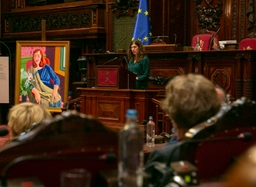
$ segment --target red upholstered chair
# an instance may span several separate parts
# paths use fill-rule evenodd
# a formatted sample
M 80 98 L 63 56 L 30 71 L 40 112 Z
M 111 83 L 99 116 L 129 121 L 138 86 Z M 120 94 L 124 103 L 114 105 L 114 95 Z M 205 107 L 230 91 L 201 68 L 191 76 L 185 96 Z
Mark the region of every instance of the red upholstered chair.
M 194 37 L 193 35 L 192 42 L 191 46 L 195 49 L 197 41 L 198 40 L 199 40 L 200 48 L 199 52 L 200 51 L 206 51 L 211 50 L 212 44 L 212 34 L 206 33 L 204 34 L 196 34 Z
M 245 38 L 241 40 L 239 45 L 239 49 L 244 50 L 250 50 L 254 49 L 255 51 L 256 47 L 256 38 Z
M 212 31 L 204 29 L 202 30 L 201 30 L 199 34 L 195 35 L 192 39 L 192 47 L 196 46 L 196 41 L 198 36 L 199 37 L 200 43 L 200 51 L 215 50 L 219 50 L 220 48 L 219 40 L 218 35 L 219 29 L 216 31 Z

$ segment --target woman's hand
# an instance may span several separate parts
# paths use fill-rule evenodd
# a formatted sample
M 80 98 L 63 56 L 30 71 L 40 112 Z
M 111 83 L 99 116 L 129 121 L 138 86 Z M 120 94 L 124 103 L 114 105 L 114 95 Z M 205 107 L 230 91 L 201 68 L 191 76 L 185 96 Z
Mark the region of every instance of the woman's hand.
M 33 88 L 32 91 L 33 94 L 36 102 L 38 104 L 40 104 L 40 95 L 37 89 L 35 88 Z
M 55 85 L 54 84 L 54 88 L 52 92 L 52 102 L 55 102 L 59 100 L 58 97 L 58 90 L 59 86 Z

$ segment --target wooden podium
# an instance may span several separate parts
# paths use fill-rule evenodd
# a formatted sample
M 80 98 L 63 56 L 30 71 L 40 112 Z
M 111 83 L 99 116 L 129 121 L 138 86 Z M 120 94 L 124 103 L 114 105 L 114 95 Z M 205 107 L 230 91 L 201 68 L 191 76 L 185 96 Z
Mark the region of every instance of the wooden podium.
M 96 77 L 96 86 L 97 88 L 120 89 L 135 89 L 136 87 L 136 74 L 133 74 L 135 73 L 129 71 L 123 67 L 118 65 L 99 65 L 97 66 Z
M 125 114 L 128 109 L 136 109 L 138 112 L 138 120 L 141 125 L 143 120 L 147 120 L 149 116 L 155 116 L 155 104 L 151 100 L 151 98 L 156 98 L 159 90 L 144 90 L 122 89 L 117 89 L 95 88 L 77 88 L 81 94 L 81 108 L 80 112 L 89 115 L 95 116 L 99 120 L 105 125 L 118 132 L 123 126 L 126 120 Z

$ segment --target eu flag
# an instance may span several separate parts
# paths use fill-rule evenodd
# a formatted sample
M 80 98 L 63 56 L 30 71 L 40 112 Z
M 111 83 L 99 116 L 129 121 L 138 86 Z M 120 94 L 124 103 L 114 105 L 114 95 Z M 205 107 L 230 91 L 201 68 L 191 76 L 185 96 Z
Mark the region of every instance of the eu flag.
M 134 29 L 133 37 L 132 40 L 139 39 L 142 43 L 144 45 L 149 45 L 151 41 L 151 35 L 152 37 L 150 22 L 150 18 L 148 10 L 148 5 L 147 0 L 140 0 L 139 5 L 139 7 L 138 12 Z

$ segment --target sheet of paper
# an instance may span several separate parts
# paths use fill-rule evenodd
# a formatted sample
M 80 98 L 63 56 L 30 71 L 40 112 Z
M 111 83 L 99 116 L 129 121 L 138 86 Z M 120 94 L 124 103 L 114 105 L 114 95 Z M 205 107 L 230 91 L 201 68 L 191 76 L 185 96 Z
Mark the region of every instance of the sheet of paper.
M 9 57 L 0 57 L 0 86 L 1 90 L 0 95 L 0 103 L 9 103 Z

